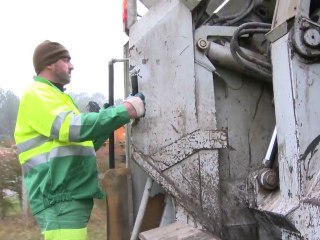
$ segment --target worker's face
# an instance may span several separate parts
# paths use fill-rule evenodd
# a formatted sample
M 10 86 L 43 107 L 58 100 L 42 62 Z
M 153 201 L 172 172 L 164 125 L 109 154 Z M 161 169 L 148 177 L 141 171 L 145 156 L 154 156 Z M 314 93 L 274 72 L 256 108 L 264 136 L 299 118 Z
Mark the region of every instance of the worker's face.
M 66 85 L 66 84 L 70 83 L 71 79 L 71 72 L 74 68 L 69 58 L 63 58 L 54 63 L 52 67 L 52 72 L 55 78 L 56 82 L 62 85 Z

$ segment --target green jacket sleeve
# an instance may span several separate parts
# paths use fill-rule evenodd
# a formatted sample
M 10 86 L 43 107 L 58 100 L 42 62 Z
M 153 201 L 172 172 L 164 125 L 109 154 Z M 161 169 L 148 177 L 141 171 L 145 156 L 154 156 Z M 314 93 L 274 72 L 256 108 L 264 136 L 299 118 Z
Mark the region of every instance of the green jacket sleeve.
M 81 124 L 80 131 L 74 126 L 78 126 L 71 123 L 74 121 L 71 121 L 70 134 L 70 141 L 81 141 L 97 139 L 106 137 L 103 139 L 106 140 L 109 135 L 114 131 L 130 121 L 128 113 L 126 109 L 122 104 L 120 106 L 108 108 L 102 110 L 98 113 L 88 113 L 80 114 Z M 100 139 L 99 142 L 102 146 L 103 141 Z M 78 116 L 74 118 L 80 118 Z
M 45 84 L 41 84 L 27 94 L 25 95 L 22 106 L 26 113 L 24 116 L 30 127 L 46 137 L 63 142 L 80 142 L 102 138 L 106 139 L 112 131 L 129 122 L 129 116 L 126 108 L 122 105 L 101 110 L 99 113 L 80 113 L 70 96 L 51 87 Z M 97 144 L 97 148 L 100 143 L 101 145 L 101 140 Z

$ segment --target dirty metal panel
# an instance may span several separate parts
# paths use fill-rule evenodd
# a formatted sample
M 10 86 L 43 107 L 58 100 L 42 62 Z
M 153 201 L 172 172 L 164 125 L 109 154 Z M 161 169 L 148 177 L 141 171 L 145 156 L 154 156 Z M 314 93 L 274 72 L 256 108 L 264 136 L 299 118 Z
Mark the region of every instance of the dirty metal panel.
M 248 207 L 248 198 L 247 179 L 250 173 L 261 167 L 262 160 L 265 156 L 272 134 L 275 124 L 273 97 L 273 90 L 271 85 L 260 81 L 257 79 L 233 72 L 227 69 L 216 66 L 216 70 L 223 78 L 214 78 L 217 124 L 217 128 L 226 130 L 228 134 L 228 148 L 219 150 L 219 169 L 222 217 L 223 230 L 225 239 L 250 239 L 254 240 L 258 239 L 256 235 L 258 230 L 260 239 L 271 239 L 267 232 L 262 232 L 265 227 L 258 227 L 257 220 Z M 267 225 L 268 230 L 272 228 Z
M 320 85 L 319 81 L 320 71 L 320 63 L 310 63 L 302 62 L 294 51 L 290 51 L 291 69 L 291 80 L 294 87 L 294 104 L 296 127 L 296 134 L 298 146 L 297 153 L 298 157 L 297 161 L 298 165 L 298 171 L 300 171 L 299 178 L 291 180 L 299 182 L 300 188 L 300 198 L 302 203 L 300 208 L 293 214 L 292 222 L 295 222 L 303 236 L 307 239 L 311 239 L 320 234 L 320 190 L 319 186 L 320 158 L 319 152 L 320 144 L 320 120 L 319 97 Z
M 285 134 L 279 133 L 280 137 L 283 136 L 287 139 L 279 142 L 288 147 L 289 138 L 288 134 L 292 134 L 290 139 L 295 139 L 298 149 L 292 149 L 284 155 L 288 156 L 291 152 L 292 160 L 297 165 L 290 164 L 288 165 L 294 168 L 293 170 L 301 171 L 301 176 L 298 178 L 293 178 L 297 181 L 301 181 L 301 194 L 305 195 L 310 191 L 310 187 L 315 184 L 320 169 L 319 154 L 318 150 L 320 141 L 320 127 L 319 123 L 320 119 L 320 112 L 318 104 L 319 100 L 320 82 L 318 81 L 320 73 L 319 63 L 309 64 L 301 62 L 299 57 L 292 52 L 287 52 L 287 58 L 287 64 L 291 69 L 286 78 L 282 78 L 282 83 L 286 80 L 291 80 L 292 86 L 289 82 L 285 89 L 291 90 L 291 95 L 288 96 L 284 95 L 283 87 L 277 95 L 275 96 L 284 103 L 284 97 L 289 98 L 290 104 L 283 106 L 279 104 L 279 116 L 288 118 L 283 120 L 286 122 L 291 118 L 293 122 L 292 125 L 284 124 Z M 294 107 L 293 116 L 285 116 L 285 112 Z M 284 57 L 285 51 L 275 55 L 274 60 L 278 61 L 277 56 L 279 58 L 281 53 Z M 277 46 L 274 52 L 281 51 Z M 274 82 L 279 83 L 276 78 Z M 292 152 L 297 155 L 293 157 Z M 277 62 L 272 65 L 276 66 Z M 285 47 L 281 47 L 281 49 L 285 49 Z M 285 128 L 290 127 L 290 129 Z
M 319 136 L 320 128 L 319 124 L 320 120 L 319 99 L 320 84 L 318 80 L 320 72 L 319 67 L 319 63 L 310 63 L 302 62 L 300 57 L 292 50 L 288 38 L 287 34 L 272 45 L 272 53 L 274 76 L 274 86 L 278 137 L 279 155 L 279 168 L 281 196 L 286 200 L 300 201 L 300 205 L 298 209 L 289 214 L 288 218 L 305 239 L 312 239 L 320 234 L 320 227 L 319 214 L 320 210 L 319 180 L 320 165 L 319 160 Z
M 185 208 L 184 208 L 178 203 L 177 202 L 175 207 L 176 217 L 176 221 L 181 222 L 187 223 L 190 226 L 195 227 L 193 228 L 203 229 L 202 225 L 192 216 L 187 212 L 186 212 Z
M 271 212 L 284 217 L 298 208 L 300 202 L 296 201 L 289 201 L 281 197 L 280 192 L 274 192 L 274 194 L 271 194 L 260 201 L 258 207 L 259 210 L 267 212 Z
M 132 157 L 139 166 L 145 170 L 151 178 L 159 184 L 163 186 L 167 185 L 167 187 L 166 191 L 177 198 L 177 195 L 180 199 L 180 193 L 174 188 L 174 184 L 172 180 L 162 175 L 160 171 L 155 167 L 153 163 L 148 157 L 140 152 L 138 152 L 133 146 L 132 149 Z
M 304 237 L 300 239 L 317 239 L 320 235 L 320 210 L 319 205 L 314 205 L 314 203 L 312 202 L 302 202 L 300 208 L 291 214 L 288 218 L 294 223 L 297 225 L 301 235 L 302 236 Z M 290 240 L 292 239 L 291 237 Z
M 146 115 L 131 126 L 132 157 L 150 176 L 175 198 L 178 204 L 182 205 L 191 216 L 212 232 L 220 232 L 219 192 L 218 149 L 227 146 L 226 132 L 217 130 L 216 123 L 214 88 L 212 78 L 212 72 L 206 68 L 198 67 L 195 71 L 194 58 L 194 49 L 191 12 L 184 4 L 177 0 L 160 2 L 152 8 L 152 14 L 148 14 L 151 10 L 132 27 L 130 32 L 129 53 L 131 71 L 135 71 L 138 75 L 139 90 L 146 95 Z
M 129 53 L 131 70 L 138 72 L 139 91 L 145 93 L 147 109 L 145 118 L 140 119 L 133 129 L 132 139 L 136 147 L 143 151 L 146 154 L 152 154 L 171 143 L 179 139 L 183 136 L 198 129 L 196 118 L 195 93 L 193 40 L 192 30 L 191 13 L 183 4 L 178 1 L 164 1 L 154 6 L 152 14 L 147 14 L 136 23 L 132 28 L 130 32 Z M 180 25 L 174 24 L 179 21 Z
M 164 174 L 155 167 L 151 159 L 134 149 L 133 150 L 132 156 L 138 164 L 158 183 L 165 188 L 167 192 L 174 196 L 176 202 L 184 208 L 188 214 L 194 218 L 198 222 L 206 229 L 212 232 L 218 233 L 219 229 L 218 228 L 220 224 L 219 219 L 215 219 L 218 221 L 213 221 L 214 218 L 219 218 L 219 214 L 214 216 L 209 213 L 205 213 L 201 205 L 201 199 L 196 199 L 189 195 L 190 187 L 185 184 L 187 182 L 181 183 L 179 179 L 170 177 L 170 174 Z M 182 173 L 182 170 L 189 169 L 193 174 L 193 180 L 197 179 L 196 173 L 195 169 L 200 169 L 198 168 L 194 168 L 191 170 L 187 163 L 183 163 L 189 160 L 185 160 L 185 161 L 177 165 L 178 167 L 175 175 L 181 176 L 186 173 Z M 195 166 L 197 162 L 196 160 L 191 162 L 191 166 Z M 218 204 L 212 202 L 214 199 L 211 200 L 212 206 L 218 206 Z M 200 192 L 201 186 L 199 183 L 198 188 L 198 193 Z M 218 194 L 217 189 L 211 189 Z M 210 177 L 217 178 L 217 174 Z M 192 188 L 196 189 L 195 183 Z M 166 170 L 174 172 L 172 169 Z M 186 167 L 182 168 L 182 164 Z M 197 194 L 192 195 L 196 196 Z M 186 181 L 189 182 L 190 180 Z
M 151 156 L 159 170 L 163 171 L 164 170 L 171 167 L 181 161 L 192 155 L 200 150 L 209 149 L 216 149 L 225 148 L 227 145 L 227 137 L 225 132 L 221 131 L 203 131 L 199 130 L 189 134 L 186 136 L 167 146 Z
M 298 0 L 277 0 L 274 17 L 272 25 L 272 28 L 275 28 L 279 26 L 285 22 L 292 18 L 296 15 L 297 5 L 300 1 Z
M 229 163 L 230 165 L 230 178 L 233 179 L 243 178 L 247 175 L 249 171 L 255 169 L 263 158 L 267 148 L 268 131 L 262 131 L 260 127 L 264 124 L 268 126 L 269 124 L 264 122 L 263 116 L 265 115 L 260 112 L 263 108 L 262 100 L 266 93 L 263 85 L 257 85 L 250 82 L 244 82 L 241 89 L 237 90 L 229 89 L 229 92 L 234 92 L 235 98 L 230 98 L 228 102 L 227 111 L 230 111 L 234 117 L 228 119 L 228 124 L 230 140 L 229 145 L 232 150 L 228 153 L 231 160 Z M 234 87 L 242 85 L 236 85 L 236 83 L 241 84 L 241 82 L 229 82 Z M 275 124 L 270 117 L 270 125 Z M 262 137 L 266 137 L 264 141 L 260 141 Z M 247 92 L 247 95 L 241 93 Z M 259 119 L 263 121 L 259 123 Z
M 302 240 L 304 239 L 300 234 L 291 232 L 284 229 L 283 231 L 282 229 L 282 239 L 289 240 Z
M 220 152 L 221 166 L 220 170 L 221 172 L 220 176 L 227 181 L 237 181 L 240 179 L 246 179 L 249 173 L 260 167 L 268 147 L 275 124 L 272 87 L 255 79 L 228 71 L 228 70 L 217 67 L 217 70 L 224 80 L 215 79 L 216 108 L 217 115 L 218 129 L 227 129 L 228 141 L 228 149 L 224 149 Z
M 297 135 L 299 143 L 299 163 L 301 163 L 301 193 L 304 197 L 309 192 L 311 187 L 317 182 L 317 178 L 320 170 L 320 157 L 319 152 L 320 144 L 320 116 L 319 101 L 320 83 L 319 79 L 320 73 L 320 64 L 318 63 L 311 64 L 300 62 L 297 56 L 291 58 L 292 60 L 292 81 L 295 86 L 295 93 L 294 97 L 296 121 Z
M 300 169 L 298 163 L 298 142 L 296 134 L 296 127 L 295 102 L 296 86 L 291 81 L 292 74 L 290 69 L 291 65 L 288 34 L 272 44 L 272 50 L 273 80 L 274 88 L 275 108 L 277 123 L 277 138 L 279 150 L 279 171 L 281 194 L 284 199 L 294 199 L 299 197 L 299 193 L 300 185 L 299 181 Z
M 176 189 L 182 193 L 184 199 L 188 199 L 188 202 L 182 204 L 187 210 L 191 208 L 197 209 L 197 215 L 189 214 L 193 219 L 202 219 L 206 221 L 205 223 L 201 222 L 206 229 L 209 229 L 213 232 L 217 232 L 217 230 L 221 228 L 220 215 L 220 207 L 217 203 L 219 202 L 219 194 L 217 194 L 219 190 L 219 179 L 218 170 L 219 166 L 218 161 L 218 151 L 202 151 L 187 159 L 186 160 L 163 172 L 163 175 L 173 180 Z
M 170 168 L 163 172 L 162 174 L 172 180 L 176 189 L 180 190 L 187 196 L 188 196 L 191 201 L 199 206 L 200 206 L 200 202 L 201 180 L 199 174 L 200 168 L 199 170 L 198 154 L 195 154 L 184 161 L 183 161 L 172 168 Z M 164 188 L 168 188 L 165 185 Z
M 251 212 L 245 212 L 244 209 L 247 210 L 246 195 L 247 190 L 245 184 L 245 180 L 230 180 L 228 181 L 222 181 L 220 184 L 221 189 L 224 189 L 226 193 L 221 196 L 221 206 L 223 210 L 223 224 L 226 225 L 232 226 L 244 224 L 253 223 L 254 221 L 251 216 Z M 233 207 L 237 205 L 237 208 Z M 240 217 L 240 222 L 239 220 Z
M 218 196 L 216 193 L 219 183 L 217 174 L 219 165 L 217 160 L 218 156 L 218 152 L 214 150 L 214 157 L 212 157 L 212 151 L 203 151 L 198 153 L 184 161 L 178 164 L 174 168 L 170 168 L 162 173 L 173 180 L 176 188 L 182 190 L 185 195 L 191 198 L 192 202 L 197 204 L 202 210 L 203 214 L 207 214 L 209 219 L 209 216 L 217 216 L 219 211 L 215 208 L 218 206 L 212 204 L 212 202 L 219 202 Z
M 219 168 L 218 151 L 211 151 L 207 150 L 199 152 L 199 161 L 200 183 L 200 195 L 201 193 L 200 200 L 201 207 L 203 210 L 203 214 L 206 214 L 208 218 L 214 219 L 212 220 L 216 222 L 216 228 L 221 229 L 221 224 L 220 220 L 221 216 L 221 211 L 220 213 L 221 206 L 215 203 L 220 203 L 220 194 L 216 194 L 220 191 L 219 178 Z
M 319 170 L 317 174 L 314 178 L 314 183 L 310 189 L 309 190 L 307 195 L 304 199 L 303 201 L 305 202 L 314 203 L 312 204 L 320 206 L 320 173 Z

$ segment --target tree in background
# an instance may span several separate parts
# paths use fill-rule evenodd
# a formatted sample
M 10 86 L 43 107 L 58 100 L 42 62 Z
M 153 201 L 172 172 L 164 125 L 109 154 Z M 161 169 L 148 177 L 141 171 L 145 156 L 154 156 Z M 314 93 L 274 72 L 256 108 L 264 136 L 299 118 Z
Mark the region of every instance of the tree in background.
M 99 93 L 95 93 L 92 95 L 91 96 L 86 93 L 82 93 L 78 94 L 74 93 L 70 93 L 70 95 L 81 112 L 88 112 L 87 106 L 90 101 L 92 101 L 96 102 L 99 106 L 101 109 L 104 105 L 104 104 L 108 103 L 108 100 L 103 94 Z M 118 105 L 122 103 L 124 101 L 121 99 L 117 99 L 114 101 L 115 105 Z
M 86 106 L 90 101 L 94 101 L 98 103 L 100 107 L 107 101 L 104 95 L 100 94 L 101 93 L 96 93 L 91 96 L 86 93 L 74 94 L 76 93 L 70 93 L 70 95 L 81 112 L 87 112 Z
M 16 149 L 14 145 L 14 132 L 19 104 L 19 98 L 11 91 L 5 91 L 0 88 L 0 145 L 0 214 L 2 219 L 5 216 L 12 206 L 8 198 L 6 198 L 6 192 L 12 192 L 17 193 L 20 203 L 22 198 L 21 169 L 16 152 Z
M 20 206 L 22 203 L 22 185 L 21 181 L 22 181 L 21 167 L 18 160 L 15 148 L 8 148 L 0 147 L 0 217 L 3 218 L 6 216 L 8 211 L 13 207 L 11 201 L 7 198 L 6 194 L 9 192 L 16 193 L 20 201 Z
M 16 123 L 16 119 L 19 103 L 19 98 L 11 91 L 4 91 L 4 90 L 0 88 L 0 124 L 0 141 L 13 141 L 13 137 L 15 125 Z

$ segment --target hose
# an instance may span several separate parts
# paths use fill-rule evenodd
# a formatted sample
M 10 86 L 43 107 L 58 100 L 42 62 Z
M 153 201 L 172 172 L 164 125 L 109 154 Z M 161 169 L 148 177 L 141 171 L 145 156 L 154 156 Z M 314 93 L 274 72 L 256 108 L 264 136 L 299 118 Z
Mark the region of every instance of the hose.
M 240 36 L 246 34 L 251 33 L 249 34 L 260 33 L 265 33 L 269 31 L 271 27 L 271 25 L 266 23 L 252 22 L 248 23 L 246 23 L 239 26 L 237 30 L 235 32 L 231 40 L 230 47 L 231 53 L 235 60 L 245 69 L 260 74 L 266 78 L 268 79 L 272 79 L 271 64 L 263 61 L 254 57 L 246 55 L 241 49 L 240 50 L 238 39 L 239 41 Z M 253 65 L 249 65 L 244 63 L 241 57 L 253 63 Z
M 245 54 L 240 47 L 237 41 L 234 42 L 234 47 L 238 55 L 247 60 L 270 70 L 272 69 L 271 63 L 267 62 L 249 55 Z M 241 35 L 255 33 L 266 33 L 270 30 L 268 29 L 247 29 L 242 31 L 241 30 Z

